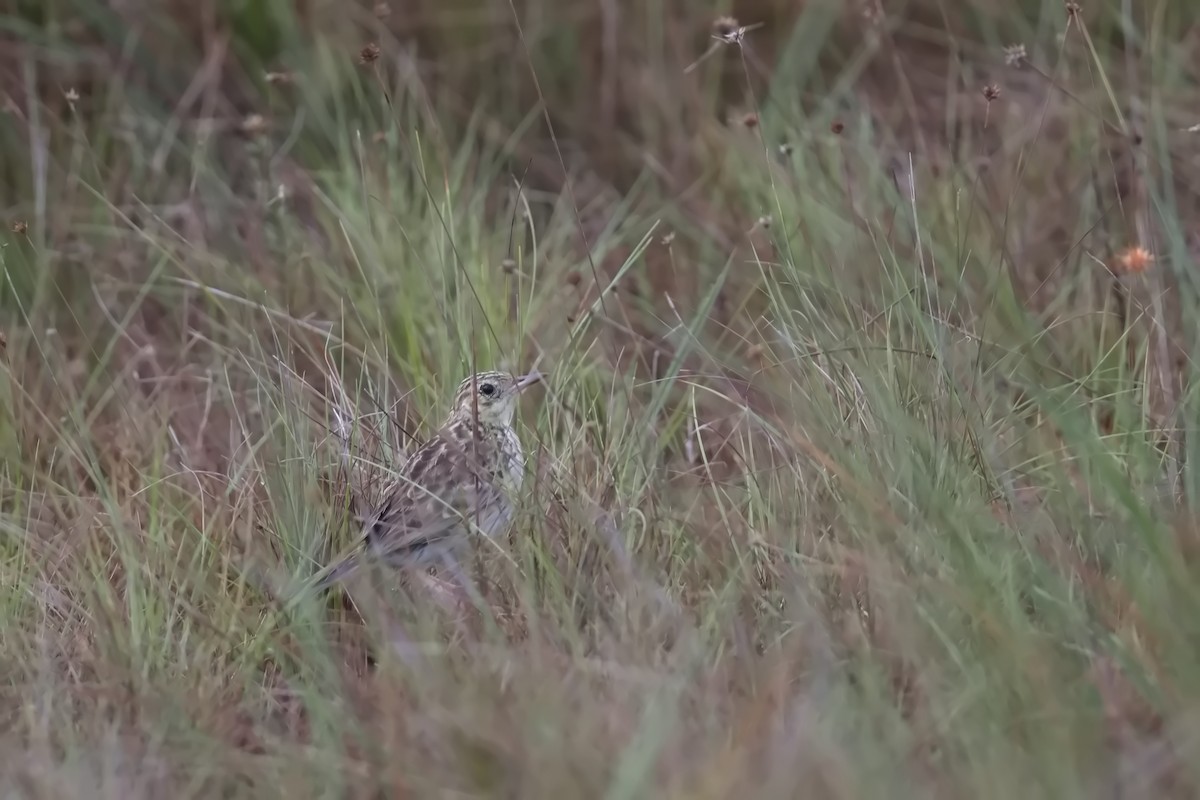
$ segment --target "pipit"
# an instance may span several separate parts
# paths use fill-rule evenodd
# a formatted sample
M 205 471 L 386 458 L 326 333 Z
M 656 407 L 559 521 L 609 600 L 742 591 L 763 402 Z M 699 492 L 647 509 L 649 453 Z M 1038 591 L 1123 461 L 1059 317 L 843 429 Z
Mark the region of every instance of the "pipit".
M 410 455 L 400 469 L 399 477 L 364 521 L 364 535 L 356 550 L 329 566 L 315 587 L 320 591 L 350 576 L 370 557 L 392 568 L 426 568 L 448 557 L 453 560 L 468 542 L 473 525 L 489 538 L 504 534 L 511 523 L 516 495 L 522 484 L 524 464 L 523 450 L 512 423 L 521 391 L 542 379 L 536 370 L 520 378 L 505 372 L 490 371 L 472 375 L 459 384 L 449 416 L 433 436 Z

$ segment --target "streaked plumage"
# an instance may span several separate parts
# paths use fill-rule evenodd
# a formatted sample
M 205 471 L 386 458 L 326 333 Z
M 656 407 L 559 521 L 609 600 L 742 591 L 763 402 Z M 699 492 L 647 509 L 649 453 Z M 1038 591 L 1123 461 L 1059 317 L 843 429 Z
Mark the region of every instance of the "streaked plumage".
M 373 558 L 393 568 L 426 567 L 438 562 L 444 555 L 456 555 L 466 543 L 473 525 L 489 537 L 504 534 L 512 520 L 515 497 L 521 486 L 524 466 L 522 447 L 512 424 L 520 391 L 542 378 L 537 372 L 519 378 L 503 371 L 474 374 L 459 385 L 450 414 L 438 431 L 407 458 L 397 480 L 364 521 L 364 536 L 356 550 L 329 567 L 317 586 L 323 589 L 351 575 L 366 558 Z

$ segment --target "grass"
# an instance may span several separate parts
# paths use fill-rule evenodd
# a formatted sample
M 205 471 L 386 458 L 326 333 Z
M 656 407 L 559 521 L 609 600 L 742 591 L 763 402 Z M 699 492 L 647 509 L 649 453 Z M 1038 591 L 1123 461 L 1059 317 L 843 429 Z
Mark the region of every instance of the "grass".
M 6 220 L 0 239 L 0 652 L 3 782 L 11 796 L 761 797 L 1193 797 L 1200 659 L 1200 535 L 1194 455 L 1197 169 L 1198 28 L 1168 1 L 1085 9 L 978 1 L 871 11 L 812 3 L 796 18 L 764 2 L 739 4 L 744 41 L 714 46 L 704 10 L 673 4 L 394 4 L 390 15 L 336 4 L 204 3 L 130 23 L 119 4 L 67 0 L 22 6 L 2 21 L 0 161 Z M 522 369 L 537 361 L 552 377 L 520 410 L 531 486 L 509 540 L 477 547 L 478 597 L 453 608 L 420 583 L 282 610 L 268 586 L 302 580 L 356 537 L 342 510 L 347 479 L 368 493 L 444 412 L 449 392 L 474 365 Z M 353 422 L 354 468 L 344 472 L 336 413 Z

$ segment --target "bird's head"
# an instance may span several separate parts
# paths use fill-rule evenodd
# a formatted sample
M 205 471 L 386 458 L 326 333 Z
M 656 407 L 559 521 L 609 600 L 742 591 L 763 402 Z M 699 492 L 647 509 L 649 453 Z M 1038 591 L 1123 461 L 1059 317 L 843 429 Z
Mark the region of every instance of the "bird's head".
M 468 377 L 458 387 L 453 404 L 452 415 L 461 418 L 476 419 L 483 425 L 506 426 L 511 424 L 516 410 L 518 398 L 522 390 L 542 379 L 542 375 L 535 370 L 523 376 L 516 376 L 506 372 L 494 371 L 481 372 Z

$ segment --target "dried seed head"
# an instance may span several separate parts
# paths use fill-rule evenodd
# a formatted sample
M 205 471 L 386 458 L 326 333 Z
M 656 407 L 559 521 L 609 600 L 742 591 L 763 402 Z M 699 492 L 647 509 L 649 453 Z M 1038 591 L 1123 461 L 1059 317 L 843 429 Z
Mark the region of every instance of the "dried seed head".
M 756 222 L 756 226 L 762 229 L 769 229 L 772 224 L 772 219 L 770 215 L 765 215 L 758 218 Z
M 712 35 L 718 38 L 725 39 L 729 37 L 734 36 L 739 29 L 739 25 L 737 19 L 731 16 L 721 16 L 714 20 L 712 24 Z
M 860 10 L 861 15 L 868 26 L 873 28 L 881 25 L 884 19 L 884 14 L 882 4 L 877 0 L 865 0 Z
M 983 87 L 982 92 L 983 96 L 987 102 L 991 103 L 999 98 L 1001 93 L 1000 87 L 995 84 L 990 84 Z
M 378 60 L 380 56 L 381 52 L 379 45 L 375 43 L 368 43 L 359 51 L 359 61 L 363 64 L 369 64 Z
M 1129 274 L 1139 274 L 1148 270 L 1156 260 L 1151 252 L 1140 246 L 1134 246 L 1125 249 L 1117 254 L 1113 262 L 1112 267 L 1115 272 Z
M 254 113 L 247 116 L 241 120 L 238 127 L 241 132 L 249 136 L 256 136 L 265 133 L 268 127 L 266 118 L 262 114 Z
M 781 156 L 786 157 L 790 157 L 794 151 L 794 145 L 785 141 L 778 146 L 778 151 Z
M 1018 43 L 1004 47 L 1004 59 L 1006 66 L 1020 68 L 1027 62 L 1027 52 L 1024 44 Z
M 14 221 L 11 225 L 11 230 L 14 234 L 23 235 L 27 233 L 28 229 L 28 223 L 24 221 Z
M 514 274 L 516 270 L 516 263 L 514 259 L 505 257 L 501 263 L 501 268 L 504 273 L 510 275 Z
M 1066 9 L 1068 17 L 1072 19 L 1077 18 L 1081 12 L 1081 8 L 1079 4 L 1075 2 L 1066 2 Z
M 670 247 L 673 243 L 675 239 L 676 235 L 676 231 L 671 231 L 662 237 L 661 242 L 663 246 Z
M 845 127 L 843 122 L 840 120 L 834 120 L 831 124 L 830 129 L 833 134 L 837 135 L 841 135 L 844 131 Z
M 739 25 L 735 18 L 728 16 L 723 16 L 714 21 L 712 28 L 712 38 L 725 44 L 741 46 L 747 32 L 760 28 L 764 23 L 756 23 L 744 26 Z

